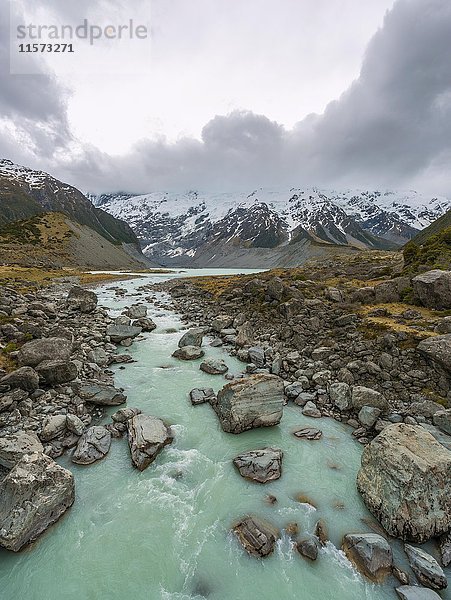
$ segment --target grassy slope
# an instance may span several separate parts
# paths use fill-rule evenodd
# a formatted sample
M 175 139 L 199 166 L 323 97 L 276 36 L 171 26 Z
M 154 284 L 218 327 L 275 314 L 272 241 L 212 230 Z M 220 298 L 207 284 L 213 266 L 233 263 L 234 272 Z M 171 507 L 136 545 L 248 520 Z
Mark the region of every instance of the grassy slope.
M 449 211 L 442 216 L 421 232 L 412 240 L 406 244 L 403 251 L 405 263 L 405 270 L 412 273 L 420 270 L 437 268 L 442 269 L 451 269 L 451 211 Z

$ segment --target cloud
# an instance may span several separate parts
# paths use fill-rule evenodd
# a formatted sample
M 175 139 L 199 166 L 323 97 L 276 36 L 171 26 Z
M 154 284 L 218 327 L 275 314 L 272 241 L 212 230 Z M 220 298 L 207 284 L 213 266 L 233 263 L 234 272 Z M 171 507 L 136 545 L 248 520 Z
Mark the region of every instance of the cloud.
M 201 139 L 181 138 L 172 144 L 165 139 L 138 141 L 127 155 L 113 156 L 74 140 L 66 130 L 65 93 L 50 77 L 43 76 L 27 84 L 28 80 L 6 81 L 7 89 L 0 91 L 0 109 L 3 114 L 22 116 L 37 149 L 43 144 L 45 156 L 50 156 L 48 142 L 58 122 L 67 136 L 66 144 L 55 150 L 47 162 L 54 173 L 84 189 L 99 191 L 128 190 L 132 192 L 142 192 L 158 189 L 239 189 L 276 185 L 334 185 L 395 187 L 418 186 L 436 193 L 451 194 L 451 77 L 451 3 L 447 0 L 397 0 L 385 17 L 383 25 L 370 41 L 364 57 L 359 77 L 338 99 L 330 103 L 321 115 L 311 114 L 289 130 L 264 116 L 248 111 L 236 110 L 225 116 L 216 116 L 204 126 Z M 27 85 L 32 86 L 35 103 L 27 98 L 16 104 L 15 99 Z M 34 118 L 37 126 L 30 132 L 29 124 Z

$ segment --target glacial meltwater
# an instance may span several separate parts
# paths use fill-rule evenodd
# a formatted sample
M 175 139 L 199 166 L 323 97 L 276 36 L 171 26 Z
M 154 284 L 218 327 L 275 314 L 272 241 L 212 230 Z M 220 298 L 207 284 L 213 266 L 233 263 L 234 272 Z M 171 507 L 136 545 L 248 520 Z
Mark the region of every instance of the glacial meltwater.
M 183 362 L 171 357 L 185 326 L 177 314 L 148 304 L 149 315 L 159 327 L 125 350 L 138 361 L 116 370 L 116 386 L 124 387 L 128 396 L 127 405 L 164 419 L 172 428 L 176 438 L 143 473 L 133 468 L 126 439 L 114 439 L 106 459 L 87 467 L 76 466 L 67 457 L 57 460 L 73 472 L 76 480 L 76 501 L 70 510 L 32 545 L 18 554 L 0 550 L 0 600 L 251 600 L 351 600 L 396 598 L 393 577 L 382 586 L 371 583 L 355 572 L 340 550 L 342 535 L 352 532 L 370 532 L 372 519 L 356 491 L 355 480 L 363 448 L 352 439 L 349 428 L 330 419 L 310 419 L 301 415 L 301 409 L 290 402 L 278 427 L 257 429 L 237 435 L 224 433 L 210 405 L 192 406 L 187 395 L 193 387 L 223 387 L 226 379 L 199 371 L 199 361 Z M 311 534 L 319 518 L 326 523 L 330 540 L 314 563 L 300 556 L 288 535 L 283 533 L 275 552 L 265 560 L 249 557 L 229 530 L 235 521 L 249 513 L 264 517 L 282 530 L 290 523 L 298 523 L 300 537 Z M 270 445 L 284 450 L 282 478 L 265 486 L 242 479 L 231 461 L 238 453 Z M 155 274 L 98 288 L 99 302 L 116 316 L 127 306 L 145 297 L 132 295 L 141 285 L 187 274 Z M 232 374 L 242 372 L 244 365 L 220 348 L 212 348 L 204 341 L 205 356 L 224 358 Z M 292 432 L 305 425 L 319 427 L 324 435 L 319 441 L 299 440 Z M 110 288 L 118 284 L 130 293 L 119 301 Z M 399 566 L 405 565 L 400 546 L 395 544 L 395 555 Z M 219 273 L 205 270 L 188 272 L 192 275 Z M 266 501 L 267 494 L 278 498 L 274 505 Z M 308 498 L 313 506 L 298 500 Z

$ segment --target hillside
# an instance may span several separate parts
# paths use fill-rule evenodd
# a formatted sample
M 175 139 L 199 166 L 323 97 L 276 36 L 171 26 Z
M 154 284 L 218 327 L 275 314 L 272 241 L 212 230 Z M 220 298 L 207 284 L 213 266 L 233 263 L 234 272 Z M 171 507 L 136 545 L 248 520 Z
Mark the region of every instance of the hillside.
M 451 268 L 451 209 L 417 235 L 404 247 L 403 251 L 406 270 L 411 272 L 433 268 L 447 269 Z

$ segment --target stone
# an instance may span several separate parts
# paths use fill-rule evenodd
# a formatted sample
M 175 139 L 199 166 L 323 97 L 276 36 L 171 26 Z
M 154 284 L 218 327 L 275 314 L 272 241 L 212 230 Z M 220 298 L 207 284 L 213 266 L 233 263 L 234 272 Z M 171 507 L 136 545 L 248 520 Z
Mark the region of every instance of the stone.
M 436 363 L 442 367 L 447 371 L 451 371 L 451 334 L 444 335 L 431 337 L 421 341 L 417 346 L 417 350 L 427 358 L 434 363 Z
M 37 435 L 33 432 L 20 431 L 10 435 L 0 437 L 0 465 L 6 468 L 10 469 L 22 459 L 24 455 L 36 452 L 43 452 L 43 447 Z
M 325 523 L 325 522 L 321 519 L 316 522 L 314 534 L 319 541 L 320 545 L 324 547 L 327 544 L 328 540 L 328 536 L 327 529 Z
M 439 548 L 441 560 L 443 567 L 448 567 L 451 563 L 451 530 L 446 533 L 440 537 L 439 542 Z
M 25 366 L 13 371 L 0 379 L 0 385 L 6 385 L 13 389 L 18 388 L 30 392 L 32 392 L 39 388 L 39 374 L 31 367 Z
M 387 412 L 389 408 L 388 402 L 384 396 L 378 391 L 362 386 L 353 386 L 351 398 L 352 407 L 358 411 L 365 406 L 368 406 L 380 409 L 383 412 Z
M 73 414 L 68 414 L 66 417 L 66 429 L 71 433 L 77 436 L 81 436 L 85 430 L 85 426 L 83 422 L 80 418 Z
M 23 547 L 34 540 L 52 524 L 56 522 L 72 504 L 75 496 L 74 481 L 72 473 L 57 464 L 54 460 L 39 452 L 24 456 L 13 468 L 0 483 L 0 545 L 9 550 L 18 551 Z
M 50 416 L 45 419 L 39 438 L 44 441 L 49 441 L 61 435 L 66 429 L 66 414 L 59 414 L 57 415 Z
M 220 359 L 207 359 L 200 364 L 200 370 L 201 370 L 209 374 L 215 375 L 219 375 L 224 374 L 228 371 L 228 368 L 224 361 Z
M 310 440 L 319 440 L 322 436 L 322 431 L 318 429 L 311 427 L 305 427 L 303 428 L 298 430 L 293 433 L 294 436 L 298 438 Z
M 401 424 L 390 424 L 370 443 L 364 449 L 360 468 L 357 478 L 357 487 L 366 505 L 390 535 L 406 540 L 423 543 L 448 531 L 451 526 L 451 453 L 434 439 L 423 427 Z
M 358 414 L 358 420 L 364 427 L 371 428 L 373 427 L 381 414 L 381 409 L 369 406 L 363 406 Z
M 439 590 L 447 588 L 447 579 L 442 569 L 435 559 L 429 554 L 420 548 L 416 548 L 410 545 L 406 544 L 405 549 L 410 565 L 419 582 L 424 586 L 429 588 Z
M 132 325 L 133 327 L 137 327 L 141 328 L 143 332 L 150 332 L 154 331 L 157 327 L 156 323 L 151 319 L 147 317 L 142 317 L 137 319 L 133 320 Z
M 418 416 L 419 415 L 427 418 L 432 419 L 437 412 L 443 412 L 443 406 L 431 400 L 422 400 L 424 401 L 413 402 L 410 404 L 409 411 L 412 415 Z
M 399 587 L 395 590 L 398 596 L 402 600 L 441 600 L 441 597 L 434 591 L 430 589 L 417 586 L 404 585 Z
M 305 388 L 304 387 L 303 383 L 299 382 L 295 382 L 291 384 L 290 384 L 285 387 L 284 392 L 288 399 L 294 400 L 295 399 L 302 393 L 303 393 Z
M 296 546 L 297 551 L 304 557 L 312 561 L 316 560 L 318 556 L 318 542 L 313 538 L 309 538 L 311 539 L 302 540 L 297 543 Z
M 87 402 L 95 405 L 104 406 L 116 406 L 122 404 L 126 401 L 126 397 L 122 391 L 112 386 L 98 382 L 85 382 L 78 386 L 78 395 Z
M 247 430 L 260 427 L 273 426 L 278 424 L 282 418 L 284 401 L 283 386 L 283 380 L 274 375 L 266 374 L 257 374 L 244 378 L 234 380 L 223 387 L 219 392 L 215 401 L 211 403 L 221 423 L 223 430 L 230 433 L 240 433 Z
M 203 357 L 205 353 L 200 347 L 196 346 L 190 346 L 186 345 L 186 346 L 181 347 L 174 351 L 172 355 L 173 357 L 178 359 L 187 361 L 191 360 L 195 360 Z
M 143 471 L 153 462 L 164 446 L 172 443 L 173 437 L 170 428 L 160 419 L 149 415 L 138 414 L 127 421 L 128 437 L 129 445 L 133 464 L 138 470 Z
M 133 339 L 139 335 L 142 331 L 142 327 L 135 327 L 131 325 L 110 325 L 107 329 L 106 333 L 110 338 L 113 343 L 118 344 L 128 339 Z
M 305 405 L 301 413 L 305 416 L 315 418 L 321 418 L 322 414 L 321 412 L 317 407 L 312 401 L 308 401 Z
M 258 557 L 265 557 L 271 554 L 274 550 L 276 542 L 279 537 L 279 531 L 270 523 L 254 516 L 247 516 L 233 526 L 233 531 L 244 548 L 250 555 Z
M 349 534 L 344 536 L 342 547 L 348 559 L 367 577 L 373 581 L 381 583 L 391 573 L 393 562 L 393 556 L 391 548 L 386 539 L 380 535 L 373 533 L 367 534 Z
M 147 315 L 147 308 L 145 305 L 139 304 L 134 304 L 129 307 L 125 310 L 125 314 L 131 319 L 136 319 L 145 318 Z
M 178 343 L 179 348 L 186 346 L 195 346 L 199 347 L 202 346 L 204 333 L 204 328 L 191 328 L 181 338 Z
M 109 363 L 109 357 L 103 348 L 97 347 L 88 352 L 87 358 L 90 363 L 93 363 L 101 367 L 106 367 Z
M 72 345 L 71 341 L 65 338 L 42 338 L 28 342 L 22 346 L 18 353 L 18 365 L 35 367 L 43 361 L 50 360 L 69 360 L 72 350 Z
M 412 286 L 414 294 L 424 306 L 435 309 L 446 309 L 451 308 L 451 272 L 436 269 L 420 274 L 412 279 Z
M 341 382 L 337 382 L 330 385 L 329 392 L 331 401 L 338 409 L 343 411 L 351 409 L 351 387 L 347 383 Z
M 53 385 L 58 385 L 70 382 L 77 378 L 78 374 L 78 370 L 75 362 L 64 360 L 44 360 L 36 368 L 37 373 L 44 384 L 52 386 Z
M 86 430 L 79 439 L 77 446 L 71 458 L 72 462 L 84 465 L 91 464 L 105 457 L 109 450 L 111 445 L 111 433 L 104 426 L 93 426 Z
M 228 315 L 220 315 L 213 319 L 213 320 L 211 324 L 211 328 L 218 333 L 222 330 L 230 327 L 234 324 L 233 323 L 234 318 Z
M 73 310 L 79 311 L 83 313 L 91 313 L 96 309 L 98 301 L 97 295 L 93 292 L 85 289 L 78 286 L 73 286 L 70 290 L 66 300 L 67 307 Z
M 241 347 L 247 346 L 253 344 L 254 332 L 252 325 L 248 322 L 246 322 L 238 328 L 237 331 L 237 335 L 235 341 L 236 346 Z
M 216 400 L 216 395 L 213 388 L 196 388 L 190 391 L 190 400 L 193 405 L 197 405 L 210 402 Z
M 279 479 L 281 475 L 283 453 L 280 449 L 268 447 L 261 449 L 247 452 L 239 455 L 233 460 L 233 464 L 236 466 L 242 477 L 261 483 L 265 483 Z
M 437 324 L 434 329 L 435 332 L 439 334 L 447 334 L 451 333 L 451 316 L 447 316 L 443 318 L 437 323 Z
M 283 282 L 281 278 L 277 277 L 273 277 L 273 278 L 269 280 L 266 292 L 269 297 L 274 300 L 281 301 L 287 289 Z
M 451 408 L 446 410 L 440 410 L 433 415 L 433 424 L 447 434 L 451 435 Z
M 248 349 L 248 354 L 249 358 L 251 363 L 252 363 L 258 368 L 264 367 L 265 363 L 265 354 L 264 349 L 260 347 L 255 346 Z
M 111 418 L 112 418 L 113 422 L 118 423 L 126 424 L 128 420 L 132 418 L 137 415 L 143 413 L 139 408 L 126 407 L 119 410 L 113 414 Z

